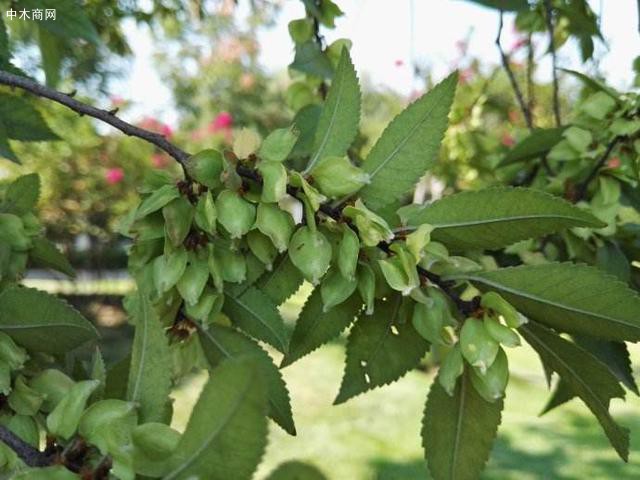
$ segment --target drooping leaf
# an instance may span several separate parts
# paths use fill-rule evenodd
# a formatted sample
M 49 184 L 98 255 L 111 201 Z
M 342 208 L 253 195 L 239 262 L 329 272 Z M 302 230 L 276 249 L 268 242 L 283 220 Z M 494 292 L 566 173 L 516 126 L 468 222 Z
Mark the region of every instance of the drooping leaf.
M 60 73 L 62 58 L 62 48 L 64 48 L 59 38 L 51 33 L 45 28 L 38 26 L 38 37 L 43 69 L 45 73 L 47 87 L 56 88 L 60 80 Z
M 596 266 L 606 272 L 617 277 L 617 278 L 625 283 L 629 281 L 631 274 L 631 266 L 629 261 L 620 247 L 616 242 L 605 240 L 602 246 L 598 247 L 596 254 Z
M 504 159 L 500 162 L 499 166 L 504 166 L 528 160 L 545 154 L 559 142 L 563 139 L 564 127 L 559 128 L 535 129 L 525 138 L 519 142 L 505 155 Z
M 586 75 L 580 72 L 569 69 L 559 68 L 573 76 L 595 91 L 600 91 L 607 94 L 617 102 L 620 102 L 620 93 L 615 90 L 602 82 L 592 77 Z
M 255 357 L 261 376 L 265 379 L 269 403 L 269 416 L 275 421 L 286 431 L 292 435 L 296 434 L 290 403 L 288 390 L 280 372 L 269 355 L 255 341 L 241 333 L 227 327 L 216 325 L 212 325 L 207 328 L 199 330 L 199 337 L 206 357 L 213 368 L 228 359 L 232 359 L 247 355 Z
M 98 334 L 93 325 L 76 310 L 63 300 L 43 292 L 29 288 L 14 286 L 6 289 L 0 295 L 0 330 L 8 334 L 20 345 L 30 350 L 54 354 L 65 354 L 84 343 L 98 338 Z
M 399 210 L 399 214 L 405 224 L 410 227 L 417 227 L 422 224 L 430 224 L 434 229 L 431 233 L 432 239 L 443 243 L 453 250 L 482 249 L 497 249 L 519 241 L 541 236 L 571 227 L 602 227 L 606 225 L 589 213 L 576 207 L 560 198 L 532 189 L 504 187 L 496 187 L 478 191 L 463 192 L 451 195 L 424 206 L 410 205 Z
M 266 342 L 283 352 L 287 351 L 288 340 L 285 332 L 283 320 L 278 311 L 276 306 L 266 294 L 252 286 L 239 296 L 226 293 L 223 310 L 233 323 L 247 333 L 256 338 Z
M 426 352 L 429 344 L 417 333 L 410 322 L 399 323 L 401 297 L 397 296 L 390 300 L 377 303 L 374 314 L 361 316 L 354 325 L 349 335 L 346 352 L 347 357 L 342 383 L 334 404 L 342 403 L 361 393 L 397 380 L 417 365 Z
M 8 41 L 8 37 L 5 25 L 3 20 L 0 16 L 0 66 L 4 66 L 2 65 L 9 60 L 10 56 Z
M 574 338 L 576 344 L 586 350 L 607 366 L 620 382 L 637 395 L 640 395 L 637 385 L 634 378 L 628 348 L 624 342 L 605 341 L 577 334 Z
M 321 114 L 318 122 L 313 149 L 313 153 L 305 172 L 310 172 L 322 158 L 330 156 L 343 156 L 355 138 L 359 127 L 361 94 L 357 76 L 346 47 L 342 54 Z
M 43 267 L 50 268 L 65 274 L 71 277 L 75 277 L 75 271 L 67 259 L 57 248 L 54 244 L 45 238 L 41 237 L 37 237 L 32 240 L 33 244 L 32 248 L 29 253 L 30 259 L 36 264 Z
M 11 147 L 8 140 L 8 135 L 4 124 L 0 120 L 0 157 L 5 158 L 15 163 L 21 163 Z
M 56 13 L 56 19 L 52 20 L 39 22 L 39 26 L 46 29 L 53 34 L 63 38 L 82 39 L 97 44 L 100 40 L 98 34 L 85 9 L 75 0 L 22 0 L 21 4 L 30 9 L 53 9 Z
M 258 464 L 266 448 L 267 424 L 266 416 L 267 396 L 261 372 L 257 362 L 249 356 L 243 358 L 225 361 L 213 371 L 198 400 L 186 428 L 170 461 L 171 469 L 163 480 L 184 480 L 198 478 L 213 480 L 249 480 Z
M 29 101 L 17 96 L 0 93 L 0 121 L 3 125 L 7 136 L 10 139 L 22 141 L 40 141 L 57 140 L 59 138 L 47 125 L 41 115 L 33 106 Z
M 360 191 L 361 197 L 370 209 L 386 217 L 397 210 L 399 199 L 408 194 L 419 179 L 433 163 L 438 153 L 443 136 L 448 124 L 448 117 L 456 87 L 458 76 L 456 72 L 437 85 L 429 92 L 418 99 L 395 118 L 386 128 L 364 162 L 362 168 L 371 176 L 371 182 Z
M 524 338 L 537 352 L 545 364 L 559 375 L 572 391 L 582 399 L 587 406 L 597 418 L 614 448 L 623 460 L 628 461 L 629 439 L 629 431 L 615 423 L 609 412 L 609 403 L 612 398 L 624 398 L 624 391 L 614 376 L 607 367 L 586 351 L 535 322 L 532 322 L 520 329 Z
M 308 354 L 327 342 L 336 337 L 351 324 L 360 311 L 362 303 L 358 295 L 354 295 L 346 301 L 334 307 L 327 312 L 323 312 L 323 304 L 320 289 L 316 288 L 305 304 L 295 326 L 289 346 L 289 350 L 282 361 L 281 367 L 287 366 Z
M 452 396 L 448 395 L 436 379 L 433 383 L 428 396 L 424 413 L 422 433 L 422 440 L 429 469 L 434 479 L 467 480 L 475 480 L 479 478 L 489 456 L 501 419 L 503 399 L 488 403 L 478 394 L 472 384 L 469 370 L 458 378 L 457 384 Z
M 465 273 L 449 277 L 469 279 L 481 291 L 495 290 L 522 313 L 530 318 L 564 332 L 588 335 L 596 338 L 623 341 L 640 341 L 640 296 L 623 283 L 593 267 L 568 263 L 551 263 L 539 265 L 526 265 L 500 269 L 488 272 Z
M 141 421 L 146 422 L 163 422 L 166 416 L 168 399 L 171 385 L 171 370 L 166 366 L 170 364 L 170 352 L 167 337 L 157 315 L 152 307 L 148 298 L 144 292 L 139 292 L 138 297 L 138 306 L 135 316 L 135 333 L 133 342 L 127 389 L 127 400 L 140 404 L 138 410 Z

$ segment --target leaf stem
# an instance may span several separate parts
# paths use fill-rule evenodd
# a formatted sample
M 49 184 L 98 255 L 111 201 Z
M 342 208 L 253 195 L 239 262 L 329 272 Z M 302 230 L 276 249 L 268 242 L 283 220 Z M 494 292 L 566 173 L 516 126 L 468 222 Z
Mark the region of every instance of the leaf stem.
M 574 202 L 577 202 L 585 198 L 589 186 L 596 176 L 601 168 L 603 167 L 617 144 L 622 140 L 623 136 L 616 136 L 608 145 L 605 151 L 583 182 L 579 184 L 575 195 Z
M 549 51 L 551 55 L 552 67 L 553 97 L 553 109 L 556 126 L 558 127 L 562 126 L 560 110 L 559 89 L 559 85 L 557 73 L 557 58 L 555 46 L 554 26 L 553 17 L 553 8 L 550 0 L 544 0 L 545 18 L 549 35 Z

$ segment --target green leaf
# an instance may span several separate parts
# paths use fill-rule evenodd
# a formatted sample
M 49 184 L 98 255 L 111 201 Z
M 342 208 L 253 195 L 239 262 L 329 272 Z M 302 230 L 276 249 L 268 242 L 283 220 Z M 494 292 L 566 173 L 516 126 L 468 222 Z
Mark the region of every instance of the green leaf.
M 333 404 L 339 404 L 361 393 L 397 380 L 417 365 L 426 352 L 429 344 L 417 333 L 410 322 L 401 323 L 398 318 L 401 310 L 401 296 L 395 296 L 388 301 L 376 304 L 374 315 L 361 315 L 354 325 L 349 335 L 346 351 L 346 366 L 340 390 Z
M 8 61 L 10 57 L 9 46 L 9 42 L 7 32 L 2 18 L 0 15 L 0 65 Z
M 171 384 L 171 370 L 167 367 L 170 363 L 170 352 L 166 335 L 157 315 L 152 307 L 148 298 L 144 292 L 139 292 L 138 297 L 138 306 L 135 315 L 135 333 L 133 341 L 131 361 L 129 371 L 127 394 L 128 400 L 139 404 L 138 412 L 142 422 L 162 422 L 165 418 Z
M 418 99 L 395 118 L 387 127 L 370 152 L 362 167 L 371 176 L 371 182 L 360 191 L 361 197 L 367 206 L 378 214 L 391 215 L 397 208 L 399 200 L 409 192 L 427 169 L 431 167 L 437 156 L 443 136 L 448 124 L 448 117 L 455 92 L 458 76 L 455 72 L 437 85 L 429 92 Z
M 629 432 L 615 423 L 608 410 L 610 398 L 624 398 L 624 391 L 613 374 L 601 363 L 590 354 L 576 345 L 564 339 L 543 326 L 532 323 L 522 327 L 520 331 L 525 339 L 537 352 L 546 366 L 556 372 L 568 385 L 573 392 L 578 395 L 597 418 L 614 448 L 623 460 L 628 461 L 629 439 Z
M 434 479 L 467 480 L 475 480 L 479 478 L 489 456 L 501 419 L 503 401 L 487 402 L 476 391 L 471 382 L 470 372 L 466 371 L 458 380 L 453 396 L 448 395 L 436 379 L 433 383 L 428 396 L 424 413 L 422 433 L 423 445 L 429 469 Z
M 305 171 L 310 172 L 322 158 L 330 156 L 343 156 L 355 138 L 359 129 L 361 94 L 357 76 L 348 51 L 344 47 L 334 78 L 319 119 L 314 142 L 313 154 Z
M 300 109 L 294 117 L 293 122 L 299 134 L 297 141 L 290 155 L 292 157 L 296 158 L 310 156 L 312 152 L 315 138 L 315 134 L 320 117 L 322 113 L 322 106 L 315 104 L 309 104 Z
M 6 129 L 1 120 L 0 123 L 0 157 L 5 158 L 15 163 L 21 164 L 18 158 L 13 151 L 8 141 L 8 137 Z
M 495 9 L 499 9 L 505 11 L 514 11 L 527 10 L 529 7 L 527 0 L 467 0 L 475 3 L 487 7 Z
M 313 75 L 322 78 L 330 78 L 333 74 L 333 67 L 330 60 L 313 40 L 295 45 L 296 48 L 294 60 L 289 66 L 290 69 L 296 70 L 306 74 Z
M 200 478 L 210 480 L 249 480 L 258 464 L 265 450 L 267 441 L 267 423 L 265 415 L 267 406 L 266 390 L 258 363 L 249 356 L 239 359 L 226 361 L 213 371 L 196 404 L 187 426 L 170 461 L 171 469 L 163 480 Z
M 42 117 L 39 111 L 34 108 L 31 103 L 21 97 L 0 93 L 0 121 L 3 125 L 6 133 L 7 138 L 22 141 L 39 141 L 58 140 L 59 138 L 48 126 Z
M 61 48 L 64 48 L 59 38 L 41 26 L 38 26 L 38 37 L 43 69 L 45 73 L 46 81 L 46 85 L 52 88 L 56 88 L 60 80 L 60 73 L 62 58 Z
M 526 137 L 517 144 L 505 155 L 504 159 L 500 162 L 499 167 L 513 164 L 531 159 L 545 154 L 559 142 L 563 139 L 562 135 L 566 127 L 559 128 L 535 129 Z
M 285 330 L 283 320 L 274 304 L 267 295 L 254 287 L 251 287 L 240 295 L 236 296 L 226 293 L 223 311 L 239 328 L 256 338 L 266 342 L 283 352 L 287 350 L 288 341 Z
M 303 278 L 300 272 L 291 261 L 288 255 L 284 254 L 274 264 L 272 270 L 265 273 L 257 280 L 256 287 L 271 299 L 276 305 L 280 305 L 298 290 L 303 282 Z
M 614 89 L 608 86 L 602 82 L 594 78 L 588 76 L 580 72 L 569 69 L 561 68 L 559 69 L 575 77 L 593 90 L 597 92 L 598 91 L 605 93 L 615 100 L 616 102 L 620 103 L 620 93 Z
M 350 299 L 331 309 L 327 312 L 323 312 L 323 303 L 320 288 L 316 288 L 311 295 L 304 306 L 295 326 L 289 346 L 289 350 L 282 360 L 281 368 L 289 365 L 308 354 L 337 336 L 352 323 L 361 310 L 362 302 L 357 295 L 352 295 Z
M 10 478 L 14 480 L 78 480 L 78 476 L 63 466 L 52 466 L 54 467 L 36 468 L 30 468 L 21 470 Z
M 582 334 L 604 339 L 624 341 L 640 341 L 640 296 L 621 282 L 593 267 L 568 263 L 549 263 L 540 265 L 526 265 L 500 269 L 488 272 L 464 273 L 447 277 L 469 280 L 482 291 L 495 290 L 523 314 L 530 318 L 563 332 Z
M 411 205 L 400 209 L 398 213 L 408 227 L 416 228 L 422 224 L 429 224 L 434 228 L 430 237 L 456 251 L 474 249 L 498 249 L 526 239 L 538 237 L 564 229 L 574 227 L 588 227 L 599 228 L 606 225 L 589 213 L 559 198 L 546 193 L 530 189 L 506 187 L 496 187 L 483 190 L 457 193 L 423 206 Z
M 269 402 L 269 416 L 275 421 L 287 432 L 292 435 L 296 434 L 290 403 L 288 390 L 280 372 L 269 355 L 253 340 L 247 336 L 230 328 L 217 325 L 213 325 L 199 330 L 199 337 L 205 354 L 212 367 L 216 367 L 227 359 L 232 359 L 247 355 L 255 357 L 261 376 L 265 380 Z
M 35 289 L 14 286 L 6 289 L 0 295 L 0 330 L 8 334 L 19 344 L 29 350 L 53 354 L 65 354 L 84 343 L 98 338 L 98 334 L 93 325 L 76 310 L 63 300 Z
M 5 198 L 2 206 L 2 210 L 7 212 L 14 213 L 18 215 L 22 215 L 33 210 L 36 206 L 40 195 L 40 178 L 38 174 L 27 174 L 19 177 L 10 184 L 7 188 Z
M 75 271 L 67 259 L 57 248 L 54 244 L 45 238 L 41 237 L 37 237 L 32 240 L 33 245 L 32 248 L 29 252 L 30 259 L 37 265 L 56 270 L 71 277 L 75 277 Z
M 637 385 L 633 376 L 629 352 L 625 343 L 621 342 L 604 341 L 585 336 L 574 336 L 575 343 L 586 350 L 607 366 L 620 382 L 637 395 L 640 395 Z
M 39 22 L 39 26 L 60 37 L 65 38 L 83 39 L 95 44 L 99 43 L 100 39 L 94 26 L 87 14 L 85 9 L 75 0 L 23 0 L 21 3 L 29 9 L 55 9 L 56 13 L 56 21 L 51 20 Z
M 265 479 L 268 480 L 327 480 L 327 477 L 319 470 L 315 466 L 297 461 L 288 461 L 281 464 Z
M 152 194 L 144 198 L 138 207 L 135 216 L 135 220 L 138 220 L 162 208 L 175 199 L 180 198 L 180 193 L 175 185 L 163 185 L 163 186 L 154 191 Z

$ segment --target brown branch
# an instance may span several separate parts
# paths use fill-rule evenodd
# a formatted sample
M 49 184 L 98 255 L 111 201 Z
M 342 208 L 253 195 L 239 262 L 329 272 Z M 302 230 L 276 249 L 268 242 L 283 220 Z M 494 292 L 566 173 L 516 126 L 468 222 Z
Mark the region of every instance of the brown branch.
M 0 426 L 0 441 L 4 442 L 8 447 L 12 449 L 21 460 L 29 467 L 43 467 L 51 464 L 51 457 L 43 452 L 42 452 L 23 440 L 6 427 L 4 426 Z
M 51 89 L 28 78 L 0 70 L 0 84 L 24 90 L 40 97 L 46 98 L 62 105 L 80 114 L 95 118 L 114 127 L 129 136 L 140 138 L 164 151 L 184 166 L 191 155 L 170 142 L 163 135 L 135 126 L 120 119 L 112 112 L 91 106 L 77 100 L 70 95 Z
M 551 55 L 552 65 L 553 98 L 553 109 L 556 126 L 560 128 L 561 124 L 560 104 L 559 97 L 559 85 L 557 73 L 557 58 L 555 46 L 553 14 L 553 9 L 550 0 L 544 0 L 545 18 L 549 35 L 549 50 Z
M 603 166 L 604 166 L 615 147 L 621 141 L 623 137 L 617 135 L 608 145 L 605 151 L 583 182 L 578 185 L 574 199 L 575 203 L 585 198 L 589 186 Z
M 531 112 L 525 101 L 523 94 L 512 69 L 510 65 L 510 60 L 507 54 L 504 50 L 501 43 L 501 37 L 504 24 L 503 13 L 501 9 L 499 16 L 499 27 L 495 43 L 498 48 L 500 54 L 502 65 L 507 74 L 519 106 L 523 114 L 527 126 L 530 130 L 533 129 L 533 122 Z

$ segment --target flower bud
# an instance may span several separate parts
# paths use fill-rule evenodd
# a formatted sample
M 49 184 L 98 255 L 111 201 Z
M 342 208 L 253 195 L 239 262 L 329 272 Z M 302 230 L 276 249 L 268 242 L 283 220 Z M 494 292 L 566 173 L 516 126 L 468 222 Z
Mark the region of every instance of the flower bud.
M 458 377 L 463 374 L 464 366 L 463 359 L 459 345 L 456 345 L 447 353 L 443 360 L 438 373 L 437 379 L 440 384 L 447 393 L 448 395 L 452 396 L 455 390 Z
M 197 226 L 205 232 L 211 234 L 215 234 L 215 230 L 217 217 L 217 213 L 214 201 L 210 191 L 208 191 L 202 195 L 201 195 L 196 206 L 194 219 Z
M 327 239 L 320 231 L 314 230 L 307 226 L 303 226 L 294 233 L 291 239 L 289 247 L 289 255 L 292 262 L 309 282 L 316 286 L 329 267 L 332 257 L 332 250 L 330 242 Z
M 503 317 L 507 325 L 512 328 L 518 328 L 526 322 L 526 318 L 520 315 L 516 309 L 501 296 L 495 292 L 487 292 L 482 295 L 481 302 L 482 307 L 492 310 Z
M 48 431 L 53 435 L 68 439 L 77 431 L 78 424 L 86 405 L 87 401 L 96 388 L 99 386 L 100 382 L 96 380 L 87 380 L 79 382 L 72 386 L 67 393 L 50 414 L 47 416 L 46 423 Z
M 494 340 L 507 347 L 515 347 L 521 344 L 519 335 L 515 331 L 508 327 L 501 324 L 499 319 L 490 317 L 489 315 L 485 315 L 483 320 L 485 329 Z
M 489 402 L 493 402 L 503 397 L 508 381 L 509 377 L 508 360 L 504 350 L 500 348 L 492 365 L 484 373 L 472 368 L 471 380 L 475 389 L 483 398 Z
M 59 370 L 55 369 L 46 369 L 41 372 L 30 380 L 29 384 L 31 388 L 38 392 L 44 399 L 40 409 L 46 413 L 51 412 L 75 383 L 71 378 Z
M 258 206 L 255 226 L 260 232 L 268 237 L 279 252 L 282 253 L 286 251 L 295 227 L 292 217 L 286 212 L 277 207 L 276 205 L 267 203 L 260 203 Z
M 477 367 L 483 374 L 491 366 L 495 359 L 499 349 L 499 344 L 489 334 L 486 330 L 482 321 L 474 318 L 467 318 L 462 327 L 460 334 L 460 340 L 461 352 L 463 356 L 472 366 Z
M 344 278 L 351 280 L 355 279 L 355 274 L 360 251 L 360 243 L 357 234 L 350 228 L 344 225 L 342 237 L 338 246 L 338 254 L 337 263 L 340 271 Z
M 20 370 L 29 357 L 25 349 L 17 345 L 12 338 L 3 332 L 0 332 L 0 359 L 6 363 L 11 370 Z
M 361 169 L 352 164 L 348 157 L 329 156 L 324 158 L 311 170 L 311 175 L 315 184 L 321 192 L 331 198 L 340 197 L 354 193 L 359 190 L 370 181 L 369 175 Z
M 323 312 L 327 312 L 333 307 L 342 303 L 348 299 L 355 290 L 357 285 L 355 281 L 346 279 L 338 270 L 332 269 L 324 277 L 320 286 L 323 303 Z
M 199 183 L 206 186 L 211 189 L 216 189 L 222 185 L 221 176 L 223 169 L 223 159 L 221 153 L 212 149 L 206 149 L 194 155 L 187 160 L 186 167 L 189 176 Z
M 369 210 L 359 198 L 353 206 L 348 206 L 344 208 L 343 213 L 347 218 L 353 219 L 363 243 L 367 246 L 374 246 L 383 241 L 390 242 L 394 236 L 386 221 L 381 217 Z
M 262 176 L 263 180 L 261 199 L 262 202 L 271 203 L 276 203 L 282 199 L 287 194 L 286 190 L 287 184 L 287 172 L 282 163 L 276 162 L 263 162 L 258 165 L 258 169 Z
M 188 253 L 183 249 L 179 249 L 172 252 L 166 253 L 154 259 L 152 268 L 154 286 L 160 294 L 167 292 L 174 286 L 183 275 L 187 265 L 188 259 Z
M 252 204 L 244 199 L 236 192 L 228 190 L 224 190 L 218 197 L 216 201 L 216 209 L 218 213 L 218 221 L 229 233 L 232 238 L 239 238 L 246 234 L 254 225 L 256 218 L 256 207 Z

